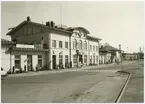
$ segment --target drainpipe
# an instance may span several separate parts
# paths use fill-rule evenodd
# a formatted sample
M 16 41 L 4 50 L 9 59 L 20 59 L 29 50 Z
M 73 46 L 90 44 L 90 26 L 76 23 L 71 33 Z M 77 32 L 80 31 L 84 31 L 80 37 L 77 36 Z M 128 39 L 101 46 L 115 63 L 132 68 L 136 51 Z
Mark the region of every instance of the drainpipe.
M 72 67 L 71 54 L 71 34 L 69 37 L 69 48 L 70 60 L 70 67 Z
M 12 55 L 11 57 L 12 51 L 12 46 L 11 44 L 9 49 L 10 53 L 10 73 L 12 70 L 12 61 L 11 63 L 12 59 Z

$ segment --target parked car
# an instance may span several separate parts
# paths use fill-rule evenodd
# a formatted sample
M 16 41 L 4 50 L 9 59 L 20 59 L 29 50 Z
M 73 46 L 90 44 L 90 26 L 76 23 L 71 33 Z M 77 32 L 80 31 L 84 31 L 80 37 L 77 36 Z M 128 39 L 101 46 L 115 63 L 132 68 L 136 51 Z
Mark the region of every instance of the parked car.
M 1 77 L 3 77 L 7 76 L 7 71 L 5 70 L 1 67 Z
M 21 69 L 17 68 L 15 68 L 14 73 L 20 73 L 21 71 Z

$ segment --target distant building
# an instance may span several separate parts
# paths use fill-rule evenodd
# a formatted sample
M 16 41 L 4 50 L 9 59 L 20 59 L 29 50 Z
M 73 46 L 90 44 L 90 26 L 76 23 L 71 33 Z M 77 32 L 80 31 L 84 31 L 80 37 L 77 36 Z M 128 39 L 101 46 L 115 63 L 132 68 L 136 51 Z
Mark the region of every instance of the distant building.
M 37 62 L 39 65 L 39 61 L 36 59 L 42 59 L 41 67 L 47 66 L 50 69 L 57 69 L 73 67 L 77 67 L 81 65 L 91 65 L 95 64 L 98 65 L 99 63 L 99 42 L 101 39 L 94 37 L 88 35 L 89 31 L 86 29 L 82 27 L 65 28 L 57 27 L 53 21 L 46 22 L 46 25 L 41 24 L 37 23 L 31 21 L 30 17 L 25 21 L 24 21 L 7 33 L 7 35 L 11 36 L 11 40 L 17 44 L 21 45 L 22 43 L 24 48 L 20 47 L 22 48 L 15 47 L 13 50 L 13 57 L 17 57 L 16 58 L 21 61 L 13 64 L 16 66 L 18 66 L 23 69 L 24 65 L 27 65 L 27 70 L 29 70 L 28 68 L 28 64 L 23 64 L 24 60 L 30 59 L 31 65 L 30 71 L 31 69 L 35 69 Z M 34 47 L 29 48 L 25 45 L 33 45 Z
M 122 53 L 123 59 L 126 60 L 134 60 L 138 59 L 139 55 L 138 57 L 139 54 L 135 53 Z
M 100 60 L 100 64 L 105 64 L 112 63 L 117 61 L 121 61 L 120 50 L 109 45 L 104 45 L 106 46 L 101 46 L 99 50 Z

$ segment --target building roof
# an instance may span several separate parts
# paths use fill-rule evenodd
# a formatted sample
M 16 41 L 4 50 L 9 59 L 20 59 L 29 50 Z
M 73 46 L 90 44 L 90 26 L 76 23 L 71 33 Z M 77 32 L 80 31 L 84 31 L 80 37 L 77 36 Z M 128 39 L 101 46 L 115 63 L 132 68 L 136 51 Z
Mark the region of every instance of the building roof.
M 10 35 L 14 32 L 18 30 L 19 28 L 28 23 L 30 24 L 34 24 L 35 25 L 40 26 L 47 29 L 54 30 L 67 33 L 71 34 L 72 32 L 65 29 L 61 29 L 56 27 L 49 27 L 43 24 L 38 23 L 30 21 L 26 21 L 26 20 L 22 22 L 10 31 L 5 35 Z
M 90 33 L 88 30 L 83 27 L 70 27 L 65 30 L 67 30 L 72 31 L 76 29 L 81 29 L 87 33 L 87 34 L 91 34 Z
M 23 48 L 13 47 L 13 49 L 11 50 L 16 51 L 32 51 L 43 52 L 47 52 L 49 50 L 47 49 L 34 48 Z
M 1 39 L 1 44 L 9 44 L 7 45 L 16 44 L 14 42 L 4 39 Z
M 98 41 L 102 39 L 99 38 L 87 35 L 87 38 L 93 40 L 97 40 Z
M 107 45 L 99 49 L 100 52 L 109 52 L 114 51 L 118 51 L 120 50 L 109 45 Z

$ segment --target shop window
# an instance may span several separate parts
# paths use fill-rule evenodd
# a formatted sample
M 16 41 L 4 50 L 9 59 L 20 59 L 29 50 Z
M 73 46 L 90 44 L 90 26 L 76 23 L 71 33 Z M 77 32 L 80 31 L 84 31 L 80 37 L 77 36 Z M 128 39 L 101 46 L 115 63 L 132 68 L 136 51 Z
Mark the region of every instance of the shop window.
M 68 49 L 68 42 L 65 42 L 65 48 Z
M 38 63 L 40 66 L 41 68 L 42 66 L 42 55 L 38 55 Z
M 59 41 L 59 48 L 62 48 L 62 41 Z
M 56 40 L 52 40 L 52 47 L 55 48 L 56 48 Z

